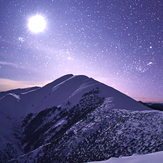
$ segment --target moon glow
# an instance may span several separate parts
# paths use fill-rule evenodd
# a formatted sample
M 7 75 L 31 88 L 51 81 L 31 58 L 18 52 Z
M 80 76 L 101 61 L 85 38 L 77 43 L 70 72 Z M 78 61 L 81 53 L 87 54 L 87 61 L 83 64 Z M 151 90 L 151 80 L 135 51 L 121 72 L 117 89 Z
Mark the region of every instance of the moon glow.
M 31 17 L 28 22 L 28 26 L 29 30 L 35 33 L 38 33 L 44 31 L 45 27 L 46 27 L 46 22 L 43 16 L 39 15 L 37 15 L 32 17 Z

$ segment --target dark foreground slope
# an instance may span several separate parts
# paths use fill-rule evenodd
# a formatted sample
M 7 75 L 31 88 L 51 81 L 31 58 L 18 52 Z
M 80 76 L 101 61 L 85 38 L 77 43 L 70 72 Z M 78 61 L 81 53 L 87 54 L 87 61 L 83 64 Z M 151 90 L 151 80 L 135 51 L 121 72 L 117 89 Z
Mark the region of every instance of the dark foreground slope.
M 67 112 L 63 111 L 61 108 L 55 108 L 47 109 L 41 112 L 34 118 L 32 118 L 25 128 L 24 137 L 24 143 L 29 145 L 25 155 L 20 156 L 10 162 L 79 162 L 83 162 L 107 159 L 111 157 L 128 156 L 135 154 L 145 154 L 163 150 L 163 114 L 156 111 L 135 111 L 112 109 L 114 107 L 112 101 L 108 98 L 103 101 L 103 98 L 98 98 L 97 94 L 91 94 L 84 97 L 80 102 L 80 104 L 71 109 Z M 61 109 L 56 120 L 56 116 L 52 117 L 52 113 L 59 109 Z M 32 121 L 36 126 L 31 130 L 31 125 Z M 88 103 L 87 102 L 96 107 L 86 107 Z M 31 134 L 27 136 L 26 132 L 30 132 Z M 34 122 L 41 122 L 36 125 Z M 67 117 L 67 113 L 71 116 Z M 90 97 L 92 100 L 90 103 Z M 85 110 L 84 112 L 80 110 Z
M 18 96 L 12 92 L 12 98 L 17 98 L 14 104 L 20 109 L 24 109 L 19 116 L 16 117 L 9 115 L 5 118 L 4 122 L 8 124 L 9 128 L 7 133 L 0 129 L 1 135 L 0 150 L 0 162 L 18 162 L 22 163 L 26 162 L 30 163 L 37 162 L 83 162 L 107 159 L 114 156 L 116 157 L 135 154 L 133 153 L 144 154 L 162 150 L 163 146 L 163 116 L 162 112 L 157 111 L 153 111 L 114 89 L 85 76 L 79 76 L 67 75 L 37 90 L 23 93 Z M 1 106 L 0 108 L 3 115 L 7 115 Z M 27 106 L 22 104 L 25 100 L 29 101 Z M 3 107 L 7 107 L 7 104 L 3 103 Z M 5 97 L 0 102 L 4 102 Z

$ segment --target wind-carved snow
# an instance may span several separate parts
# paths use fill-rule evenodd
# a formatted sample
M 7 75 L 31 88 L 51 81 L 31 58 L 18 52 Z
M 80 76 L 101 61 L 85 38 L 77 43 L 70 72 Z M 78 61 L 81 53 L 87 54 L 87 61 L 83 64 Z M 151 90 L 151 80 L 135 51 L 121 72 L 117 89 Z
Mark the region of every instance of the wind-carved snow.
M 8 96 L 14 97 L 18 102 L 20 99 L 20 95 L 19 95 L 12 93 L 8 93 L 8 94 L 0 98 L 1 101 L 3 99 Z
M 27 94 L 35 91 L 41 88 L 38 88 L 34 89 L 28 90 L 20 94 Z
M 62 120 L 60 121 L 53 127 L 57 127 L 64 124 L 67 124 L 67 121 L 66 120 Z
M 73 76 L 71 76 L 71 77 L 63 81 L 62 81 L 58 84 L 52 88 L 52 92 L 56 90 L 66 82 L 69 80 L 71 80 L 71 79 L 75 77 Z
M 14 97 L 19 101 L 20 100 L 20 96 L 13 93 L 10 93 L 8 94 Z

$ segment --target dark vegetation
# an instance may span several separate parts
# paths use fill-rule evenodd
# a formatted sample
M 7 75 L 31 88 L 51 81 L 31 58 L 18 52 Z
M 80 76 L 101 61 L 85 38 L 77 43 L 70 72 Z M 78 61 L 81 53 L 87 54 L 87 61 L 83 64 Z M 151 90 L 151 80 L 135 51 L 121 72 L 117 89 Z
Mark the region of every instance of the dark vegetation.
M 76 105 L 70 109 L 64 108 L 66 109 L 63 109 L 56 107 L 51 108 L 43 110 L 34 117 L 31 113 L 27 115 L 28 116 L 24 119 L 22 127 L 24 127 L 23 137 L 22 141 L 22 145 L 26 144 L 24 148 L 24 152 L 26 153 L 37 148 L 41 145 L 45 143 L 47 143 L 58 139 L 56 138 L 60 137 L 73 125 L 85 117 L 88 113 L 92 111 L 103 103 L 104 99 L 104 98 L 98 96 L 99 90 L 98 88 L 97 88 L 83 95 L 82 98 L 77 105 Z M 62 121 L 63 119 L 66 123 L 57 126 L 57 122 Z M 49 137 L 47 141 L 46 142 L 45 137 L 47 136 Z M 70 105 L 70 104 L 69 100 L 66 105 Z

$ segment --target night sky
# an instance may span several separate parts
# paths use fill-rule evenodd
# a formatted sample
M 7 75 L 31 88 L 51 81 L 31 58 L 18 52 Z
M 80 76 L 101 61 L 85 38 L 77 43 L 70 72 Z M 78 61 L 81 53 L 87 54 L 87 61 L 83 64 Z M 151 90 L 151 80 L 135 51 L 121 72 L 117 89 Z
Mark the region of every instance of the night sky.
M 82 75 L 86 75 L 113 87 L 137 100 L 148 101 L 154 101 L 163 102 L 163 0 L 70 0 L 1 0 L 0 3 L 0 91 L 7 90 L 13 88 L 24 87 L 36 85 L 42 85 L 54 80 L 63 75 L 67 74 Z M 44 19 L 46 23 L 46 27 L 42 32 L 34 33 L 29 28 L 29 19 L 36 15 L 41 15 Z

